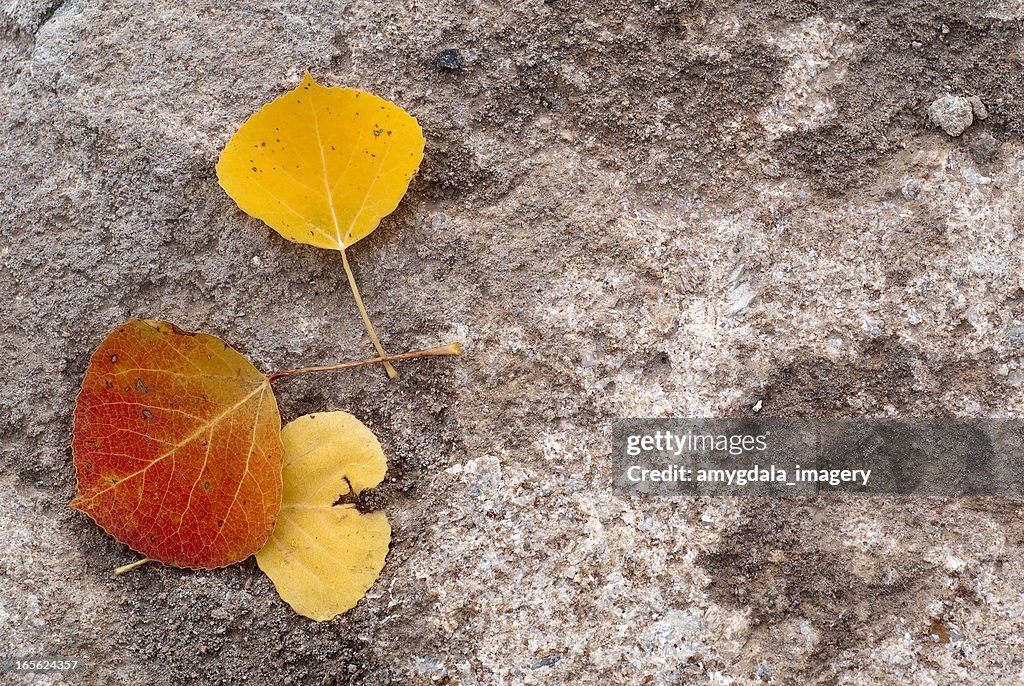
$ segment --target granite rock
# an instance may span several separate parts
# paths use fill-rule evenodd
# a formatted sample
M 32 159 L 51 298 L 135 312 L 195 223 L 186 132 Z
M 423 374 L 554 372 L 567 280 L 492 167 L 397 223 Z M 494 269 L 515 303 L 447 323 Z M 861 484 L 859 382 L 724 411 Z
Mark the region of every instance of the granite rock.
M 1024 273 L 1018 232 L 1024 218 L 1024 49 L 1020 3 L 686 2 L 298 2 L 14 0 L 0 5 L 0 358 L 6 369 L 0 392 L 0 654 L 75 656 L 86 665 L 74 676 L 17 677 L 16 683 L 176 684 L 733 684 L 1015 684 L 1024 669 L 1024 523 L 1019 502 L 1002 499 L 620 499 L 610 493 L 609 424 L 616 417 L 762 414 L 768 416 L 1018 416 L 1024 409 Z M 252 561 L 205 573 L 148 566 L 116 579 L 110 571 L 135 556 L 66 504 L 75 490 L 69 447 L 73 402 L 91 351 L 108 331 L 129 317 L 155 317 L 222 336 L 266 371 L 361 357 L 371 352 L 335 254 L 289 243 L 238 210 L 217 185 L 214 167 L 220 149 L 246 116 L 299 81 L 307 67 L 321 83 L 367 88 L 417 115 L 428 139 L 424 164 L 399 209 L 350 253 L 365 300 L 386 347 L 396 351 L 461 339 L 462 358 L 402 364 L 397 382 L 372 369 L 282 382 L 278 395 L 285 421 L 312 411 L 347 409 L 378 433 L 389 457 L 389 477 L 370 500 L 391 518 L 395 538 L 382 577 L 356 609 L 332 622 L 315 624 L 292 613 Z M 938 93 L 975 93 L 990 114 L 961 139 L 935 130 L 928 107 Z M 438 51 L 458 45 L 460 69 L 439 69 Z

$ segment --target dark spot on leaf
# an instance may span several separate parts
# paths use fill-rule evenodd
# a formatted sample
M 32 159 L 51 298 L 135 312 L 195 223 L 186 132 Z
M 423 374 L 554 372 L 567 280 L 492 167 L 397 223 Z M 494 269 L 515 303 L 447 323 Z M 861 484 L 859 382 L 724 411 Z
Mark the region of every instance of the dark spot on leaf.
M 210 489 L 210 483 L 209 481 L 205 481 L 203 485 L 205 491 Z
M 142 412 L 143 417 L 147 419 L 150 419 L 154 417 L 153 413 L 149 410 L 145 408 Z
M 112 355 L 111 358 L 110 357 L 112 363 L 116 363 L 118 362 L 118 358 L 116 354 L 114 355 Z
M 156 541 L 156 537 L 154 535 L 150 535 L 149 538 L 149 539 L 151 542 L 155 542 Z
M 218 520 L 217 522 L 217 526 L 220 527 L 222 527 L 224 523 L 224 521 L 222 520 Z
M 258 172 L 257 167 L 253 166 L 251 168 L 253 172 Z
M 148 388 L 145 384 L 141 378 L 138 378 L 135 385 L 137 391 L 143 394 L 148 393 Z
M 373 131 L 373 136 L 378 137 L 383 133 L 383 129 L 382 128 L 378 128 Z
M 105 380 L 105 385 L 108 389 L 113 387 L 113 385 L 111 381 L 109 380 Z

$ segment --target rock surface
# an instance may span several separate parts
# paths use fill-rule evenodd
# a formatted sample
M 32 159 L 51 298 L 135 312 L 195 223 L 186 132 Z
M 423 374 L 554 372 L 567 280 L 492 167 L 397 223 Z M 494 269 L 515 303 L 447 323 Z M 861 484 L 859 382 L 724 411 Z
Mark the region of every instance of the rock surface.
M 791 416 L 1017 416 L 1024 410 L 1024 267 L 1019 228 L 1024 220 L 1024 51 L 1021 3 L 718 2 L 304 2 L 251 3 L 12 0 L 0 5 L 0 301 L 0 358 L 8 371 L 0 383 L 0 654 L 75 656 L 87 665 L 75 676 L 18 677 L 18 683 L 209 684 L 1008 684 L 1024 674 L 1024 525 L 1020 502 L 994 499 L 624 500 L 610 493 L 609 422 L 616 417 L 760 413 Z M 396 383 L 374 370 L 292 380 L 278 392 L 284 419 L 319 410 L 349 409 L 376 430 L 390 458 L 390 476 L 372 500 L 390 516 L 396 536 L 382 577 L 356 609 L 331 623 L 314 624 L 291 613 L 252 561 L 208 573 L 145 567 L 115 580 L 110 570 L 135 556 L 66 505 L 75 489 L 69 447 L 73 401 L 91 351 L 107 331 L 129 317 L 157 317 L 222 336 L 267 371 L 370 354 L 336 255 L 289 243 L 239 211 L 216 184 L 214 161 L 231 132 L 255 109 L 297 83 L 306 67 L 325 84 L 361 87 L 398 102 L 418 117 L 428 138 L 425 162 L 401 208 L 351 254 L 366 300 L 387 348 L 398 351 L 461 338 L 463 358 L 405 364 Z M 927 105 L 947 92 L 977 94 L 991 115 L 954 139 L 934 129 Z M 446 68 L 437 55 L 457 49 L 459 69 Z

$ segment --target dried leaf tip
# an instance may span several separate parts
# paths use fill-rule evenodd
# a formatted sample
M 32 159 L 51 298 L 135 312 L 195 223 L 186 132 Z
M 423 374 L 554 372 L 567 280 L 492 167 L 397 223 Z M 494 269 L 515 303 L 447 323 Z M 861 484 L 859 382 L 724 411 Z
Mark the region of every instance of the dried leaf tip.
M 116 576 L 120 576 L 137 568 L 152 561 L 150 558 L 143 558 L 132 563 L 118 567 L 112 572 Z

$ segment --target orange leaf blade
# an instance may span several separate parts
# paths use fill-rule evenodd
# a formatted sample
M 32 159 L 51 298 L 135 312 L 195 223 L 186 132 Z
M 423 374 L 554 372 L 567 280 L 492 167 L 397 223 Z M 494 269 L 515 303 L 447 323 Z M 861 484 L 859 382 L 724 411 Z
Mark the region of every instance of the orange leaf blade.
M 164 322 L 133 320 L 115 329 L 98 347 L 89 364 L 75 408 L 73 450 L 78 492 L 70 506 L 87 514 L 115 538 L 150 558 L 174 567 L 215 568 L 242 560 L 259 550 L 272 532 L 281 501 L 281 460 L 280 416 L 266 377 L 242 356 L 213 335 L 185 333 Z

